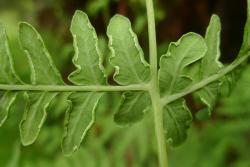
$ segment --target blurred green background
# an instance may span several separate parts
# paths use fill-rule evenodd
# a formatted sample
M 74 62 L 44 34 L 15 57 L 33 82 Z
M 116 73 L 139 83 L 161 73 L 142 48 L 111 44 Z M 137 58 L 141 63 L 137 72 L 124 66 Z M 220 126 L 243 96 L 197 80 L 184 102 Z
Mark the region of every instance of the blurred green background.
M 96 124 L 91 130 L 79 151 L 72 157 L 63 157 L 60 146 L 63 129 L 64 112 L 66 107 L 66 97 L 61 96 L 56 99 L 50 109 L 47 120 L 37 141 L 32 145 L 28 147 L 21 146 L 19 137 L 18 124 L 22 117 L 24 105 L 23 96 L 18 96 L 19 100 L 11 110 L 10 116 L 7 122 L 0 130 L 0 167 L 133 167 L 157 167 L 157 153 L 154 136 L 154 129 L 151 112 L 147 113 L 143 121 L 127 128 L 119 128 L 113 121 L 113 115 L 120 100 L 120 93 L 113 93 L 105 95 L 98 108 Z M 0 0 L 0 21 L 4 23 L 8 34 L 15 62 L 15 68 L 24 81 L 28 81 L 30 73 L 26 57 L 20 48 L 18 38 L 18 21 L 26 21 L 32 23 L 41 34 L 52 57 L 67 83 L 67 75 L 74 70 L 71 60 L 73 53 L 72 39 L 69 30 L 71 17 L 76 9 L 84 10 L 89 16 L 99 36 L 100 47 L 106 59 L 109 54 L 107 47 L 106 27 L 111 17 L 117 12 L 130 18 L 134 29 L 138 36 L 147 58 L 148 53 L 147 24 L 144 0 L 21 0 Z M 226 85 L 221 94 L 211 119 L 201 121 L 195 118 L 187 140 L 184 144 L 176 148 L 169 148 L 170 167 L 250 167 L 250 68 L 246 68 L 229 98 L 226 94 Z M 245 19 L 246 2 L 233 0 L 157 0 L 155 4 L 156 10 L 157 32 L 159 51 L 159 56 L 166 52 L 170 41 L 175 41 L 186 32 L 193 31 L 204 35 L 207 26 L 212 13 L 218 14 L 221 18 L 223 27 L 221 49 L 222 54 L 221 61 L 225 63 L 231 62 L 236 55 L 241 44 Z M 186 97 L 194 115 L 203 107 L 196 98 Z M 113 70 L 105 59 L 104 63 L 111 83 Z

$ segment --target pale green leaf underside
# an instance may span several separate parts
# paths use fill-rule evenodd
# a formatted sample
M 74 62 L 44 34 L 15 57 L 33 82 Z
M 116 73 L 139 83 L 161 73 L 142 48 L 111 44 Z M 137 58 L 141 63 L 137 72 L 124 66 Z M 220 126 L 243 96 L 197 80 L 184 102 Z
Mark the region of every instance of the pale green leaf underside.
M 213 15 L 211 18 L 205 37 L 205 41 L 207 46 L 207 50 L 206 55 L 202 58 L 201 63 L 200 69 L 201 77 L 200 79 L 202 79 L 213 74 L 218 72 L 219 69 L 221 69 L 222 65 L 219 61 L 220 55 L 220 43 L 221 25 L 220 19 L 217 15 Z
M 106 83 L 106 80 L 103 73 L 104 70 L 102 64 L 102 59 L 101 54 L 99 50 L 98 43 L 98 39 L 95 30 L 91 24 L 88 18 L 87 14 L 81 11 L 76 11 L 74 16 L 73 17 L 70 29 L 73 37 L 74 43 L 75 55 L 73 59 L 73 62 L 77 69 L 77 70 L 70 74 L 69 79 L 69 80 L 75 84 L 80 85 L 101 85 Z
M 15 72 L 13 67 L 13 63 L 12 56 L 10 50 L 8 41 L 7 37 L 6 32 L 2 24 L 0 23 L 0 60 L 1 63 L 0 68 L 0 84 L 15 84 L 20 83 L 20 81 Z
M 125 92 L 122 97 L 122 101 L 117 112 L 114 117 L 115 122 L 119 124 L 120 125 L 129 125 L 136 122 L 141 120 L 143 117 L 145 113 L 151 106 L 151 102 L 149 94 L 146 92 Z
M 192 78 L 188 78 L 190 77 L 184 75 L 183 72 L 184 68 L 186 68 L 191 64 L 202 58 L 205 54 L 207 50 L 207 48 L 204 40 L 200 35 L 193 33 L 189 33 L 179 38 L 181 39 L 174 43 L 171 43 L 168 50 L 166 54 L 161 57 L 160 62 L 159 79 L 161 96 L 167 96 L 173 93 L 179 92 L 190 85 L 192 82 Z
M 59 72 L 56 68 L 48 52 L 40 35 L 32 26 L 27 23 L 20 23 L 19 30 L 19 34 L 21 46 L 22 46 L 28 58 L 31 70 L 31 84 L 49 85 L 53 85 L 62 84 L 64 83 Z
M 136 84 L 147 83 L 149 80 L 150 71 L 149 64 L 145 61 L 144 57 L 143 52 L 139 44 L 137 37 L 133 31 L 131 27 L 130 21 L 126 17 L 119 15 L 115 15 L 110 21 L 107 30 L 107 34 L 109 38 L 109 47 L 111 51 L 112 55 L 110 59 L 111 64 L 115 67 L 116 71 L 114 75 L 114 80 L 118 83 L 122 85 Z
M 75 55 L 73 59 L 73 63 L 77 69 L 69 75 L 69 80 L 76 85 L 106 85 L 106 79 L 104 75 L 104 69 L 102 65 L 102 59 L 101 54 L 99 50 L 98 41 L 97 35 L 87 16 L 84 12 L 80 11 L 76 11 L 73 17 L 71 25 L 71 32 L 73 37 L 74 43 Z M 80 92 L 71 94 L 68 100 L 70 106 L 68 110 L 66 119 L 64 136 L 62 140 L 62 145 L 63 151 L 65 155 L 71 155 L 79 148 L 81 143 L 89 129 L 91 128 L 95 120 L 95 111 L 99 101 L 103 93 L 91 92 Z
M 37 31 L 30 25 L 26 23 L 20 23 L 20 42 L 29 60 L 29 64 L 31 69 L 31 84 L 24 84 L 18 77 L 14 71 L 12 59 L 6 34 L 2 25 L 0 23 L 0 86 L 5 89 L 0 91 L 0 127 L 7 118 L 10 109 L 17 95 L 16 91 L 25 91 L 26 102 L 26 106 L 22 120 L 20 124 L 20 130 L 21 140 L 24 145 L 32 144 L 38 136 L 46 117 L 46 112 L 50 105 L 52 100 L 57 97 L 58 91 L 69 94 L 68 101 L 69 105 L 66 115 L 64 136 L 62 142 L 63 151 L 66 155 L 70 155 L 79 148 L 80 144 L 95 121 L 95 112 L 99 101 L 105 91 L 120 91 L 124 92 L 122 102 L 114 118 L 117 123 L 123 125 L 128 125 L 141 120 L 146 109 L 150 108 L 151 101 L 149 95 L 160 93 L 160 103 L 163 109 L 164 123 L 164 127 L 166 135 L 166 140 L 172 145 L 176 146 L 183 142 L 187 136 L 187 130 L 192 120 L 192 116 L 185 103 L 183 97 L 198 90 L 202 100 L 210 110 L 214 106 L 219 86 L 219 79 L 228 74 L 241 65 L 249 56 L 250 22 L 248 17 L 245 29 L 244 38 L 241 50 L 238 57 L 235 62 L 222 69 L 218 59 L 220 55 L 219 48 L 220 23 L 219 19 L 215 14 L 212 18 L 206 34 L 205 41 L 200 35 L 193 33 L 189 33 L 185 35 L 177 42 L 171 43 L 166 54 L 161 57 L 159 75 L 159 92 L 151 92 L 153 88 L 150 81 L 150 65 L 145 61 L 143 53 L 136 36 L 131 27 L 131 23 L 127 18 L 120 15 L 115 15 L 110 22 L 107 31 L 111 53 L 110 62 L 115 69 L 114 80 L 121 86 L 113 86 L 107 85 L 105 77 L 103 73 L 102 59 L 102 55 L 99 50 L 97 35 L 86 14 L 80 11 L 76 11 L 71 24 L 71 32 L 73 36 L 75 54 L 73 60 L 76 70 L 70 74 L 69 79 L 74 85 L 65 85 L 47 50 L 41 37 Z M 250 9 L 248 8 L 248 16 L 250 16 Z M 39 90 L 33 89 L 39 86 Z M 250 1 L 248 0 L 249 7 Z
M 208 49 L 206 54 L 202 60 L 201 59 L 200 70 L 200 80 L 207 78 L 207 77 L 217 73 L 222 67 L 222 65 L 219 61 L 220 53 L 220 41 L 221 25 L 219 17 L 217 15 L 213 15 L 211 18 L 209 26 L 208 26 L 205 38 L 205 41 L 207 45 Z M 199 91 L 197 92 L 201 100 L 207 107 L 207 114 L 210 116 L 213 108 L 215 104 L 215 102 L 219 92 L 220 83 L 221 82 L 217 81 L 215 82 L 210 84 L 205 87 Z
M 197 92 L 200 97 L 201 101 L 207 106 L 208 110 L 208 114 L 210 117 L 211 111 L 213 108 L 217 99 L 217 97 L 219 93 L 220 84 L 222 84 L 218 81 L 216 82 L 214 82 L 203 88 Z
M 180 40 L 175 43 L 171 43 L 166 54 L 161 57 L 160 62 L 159 79 L 161 96 L 166 97 L 174 93 L 180 92 L 184 89 L 189 87 L 195 79 L 190 77 L 189 75 L 185 75 L 185 69 L 189 67 L 191 64 L 196 62 L 202 58 L 205 54 L 207 50 L 206 43 L 202 37 L 194 33 L 188 33 L 180 38 Z M 174 146 L 181 144 L 185 140 L 187 136 L 187 130 L 192 120 L 192 116 L 185 104 L 185 99 L 181 99 L 173 102 L 164 106 L 163 107 L 164 123 L 164 127 L 168 142 Z
M 110 58 L 111 65 L 116 69 L 114 76 L 114 80 L 119 84 L 123 85 L 136 84 L 145 84 L 149 81 L 150 73 L 150 69 L 149 64 L 145 61 L 143 52 L 140 46 L 136 35 L 132 30 L 130 21 L 126 17 L 119 15 L 115 15 L 110 21 L 107 30 L 107 34 L 109 38 L 109 47 L 112 54 Z M 150 101 L 149 94 L 145 92 L 126 92 L 123 94 L 123 98 L 118 110 L 114 117 L 115 122 L 121 125 L 129 125 L 138 121 L 142 119 L 145 111 L 150 105 Z
M 64 136 L 62 141 L 62 145 L 63 151 L 65 155 L 70 155 L 78 149 L 83 139 L 86 135 L 86 134 L 93 124 L 95 120 L 95 114 L 96 108 L 100 99 L 103 94 L 103 93 L 90 92 L 88 93 L 73 93 L 73 94 L 69 96 L 69 101 L 70 105 L 67 111 L 67 113 L 65 123 L 65 129 Z
M 237 57 L 235 61 L 240 61 L 240 59 L 244 59 L 244 57 L 249 54 L 250 50 L 250 0 L 247 0 L 247 19 L 245 24 L 244 31 L 243 39 L 241 47 Z M 241 72 L 243 68 L 241 68 L 245 65 L 246 65 L 248 59 L 245 59 L 245 61 L 235 70 L 230 73 L 226 76 L 226 81 L 228 81 L 229 88 L 229 92 L 230 94 L 232 90 L 235 86 L 236 81 L 238 80 Z
M 13 65 L 12 55 L 11 54 L 7 37 L 6 32 L 2 24 L 0 23 L 0 69 L 0 84 L 14 84 L 21 83 L 20 79 L 17 76 L 14 70 Z M 1 127 L 8 117 L 8 114 L 11 106 L 14 102 L 16 98 L 16 93 L 14 92 L 10 92 L 6 91 L 8 92 L 0 92 L 0 127 Z
M 184 142 L 187 137 L 187 132 L 186 132 L 189 127 L 192 120 L 192 116 L 190 112 L 185 103 L 185 101 L 183 98 L 169 104 L 164 107 L 164 111 L 163 115 L 164 119 L 164 127 L 166 135 L 167 140 L 172 146 L 176 146 L 179 145 Z
M 39 33 L 30 25 L 26 23 L 20 23 L 20 42 L 28 58 L 31 69 L 31 84 L 48 85 L 59 85 L 64 83 L 59 72 L 56 68 L 49 54 Z M 25 109 L 22 121 L 20 123 L 20 130 L 21 140 L 23 145 L 27 145 L 31 144 L 35 141 L 38 136 L 46 117 L 46 112 L 48 107 L 52 100 L 56 95 L 58 93 L 42 92 L 25 92 L 26 99 L 27 103 Z
M 21 140 L 23 145 L 29 145 L 33 143 L 36 139 L 38 136 L 44 122 L 46 118 L 46 112 L 49 105 L 53 99 L 57 94 L 58 93 L 48 92 L 44 92 L 38 93 L 28 92 L 26 93 L 25 94 L 27 103 L 25 109 L 23 117 L 20 123 L 20 132 Z
M 7 120 L 10 108 L 14 102 L 16 98 L 17 93 L 15 92 L 11 92 L 8 91 L 4 92 L 0 92 L 0 128 L 3 125 L 6 120 Z

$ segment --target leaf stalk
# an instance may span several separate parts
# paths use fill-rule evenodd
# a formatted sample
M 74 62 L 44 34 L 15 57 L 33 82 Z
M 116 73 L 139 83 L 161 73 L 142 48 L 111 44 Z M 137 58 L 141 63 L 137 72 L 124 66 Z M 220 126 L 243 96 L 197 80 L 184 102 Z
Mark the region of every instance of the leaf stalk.
M 0 90 L 17 91 L 38 91 L 57 92 L 103 92 L 122 91 L 147 91 L 149 90 L 149 86 L 146 84 L 144 85 L 140 84 L 136 85 L 120 86 L 113 86 L 97 85 L 81 86 L 61 85 L 10 85 L 0 84 Z
M 158 73 L 157 52 L 156 32 L 155 25 L 155 17 L 154 13 L 153 0 L 146 0 L 147 13 L 148 23 L 149 45 L 150 59 L 151 79 L 150 86 L 151 84 L 150 90 L 149 92 L 151 97 L 153 110 L 154 112 L 154 121 L 156 137 L 157 141 L 158 149 L 159 167 L 168 167 L 167 150 L 167 146 L 166 146 L 164 130 L 163 123 L 163 110 L 162 106 L 159 92 Z

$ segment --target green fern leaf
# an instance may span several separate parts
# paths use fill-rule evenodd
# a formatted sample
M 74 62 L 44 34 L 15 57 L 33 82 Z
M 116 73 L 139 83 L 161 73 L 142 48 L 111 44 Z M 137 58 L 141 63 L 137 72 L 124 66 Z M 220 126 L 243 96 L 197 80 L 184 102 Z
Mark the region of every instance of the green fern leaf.
M 151 103 L 150 97 L 148 93 L 146 92 L 124 92 L 122 96 L 122 101 L 117 112 L 114 116 L 114 121 L 120 125 L 128 126 L 127 125 L 137 122 L 143 118 L 145 113 L 150 109 Z
M 165 106 L 164 109 L 163 117 L 164 121 L 164 127 L 167 138 L 168 143 L 173 146 L 177 146 L 184 142 L 187 137 L 187 133 L 186 132 L 189 127 L 191 122 L 192 122 L 192 115 L 185 103 L 185 100 L 183 99 L 179 99 L 170 104 Z
M 108 26 L 107 30 L 107 34 L 109 38 L 109 47 L 111 51 L 112 55 L 110 59 L 111 64 L 115 67 L 116 70 L 114 76 L 114 80 L 118 83 L 122 85 L 136 84 L 141 83 L 147 83 L 149 80 L 150 71 L 149 64 L 145 61 L 142 50 L 140 46 L 137 38 L 131 27 L 130 21 L 126 17 L 119 15 L 115 15 L 111 20 Z
M 189 87 L 192 83 L 193 79 L 183 74 L 186 68 L 190 67 L 191 64 L 196 62 L 205 56 L 207 49 L 206 43 L 202 37 L 194 33 L 189 33 L 180 38 L 180 40 L 175 43 L 171 43 L 168 50 L 166 54 L 162 56 L 160 60 L 159 81 L 160 90 L 161 96 L 166 98 L 172 94 L 180 92 Z M 189 125 L 192 120 L 192 116 L 190 112 L 187 108 L 184 99 L 181 99 L 169 104 L 163 106 L 164 124 L 165 131 L 167 139 L 169 143 L 175 146 L 181 144 L 186 138 L 186 130 L 188 129 Z
M 103 73 L 104 69 L 102 65 L 102 59 L 101 54 L 98 47 L 98 40 L 97 35 L 86 14 L 80 11 L 76 11 L 73 17 L 71 27 L 71 32 L 73 36 L 74 41 L 75 55 L 73 59 L 73 63 L 77 69 L 69 75 L 69 80 L 73 83 L 77 85 L 106 85 L 106 79 Z M 68 98 L 70 105 L 67 111 L 67 115 L 65 125 L 65 131 L 62 143 L 63 152 L 67 155 L 70 155 L 79 148 L 80 145 L 87 132 L 91 127 L 95 120 L 95 114 L 96 108 L 101 97 L 102 97 L 103 93 L 91 92 L 78 92 L 76 93 L 72 93 Z
M 205 79 L 206 78 L 212 75 L 217 73 L 222 67 L 222 65 L 219 61 L 220 55 L 220 41 L 221 25 L 219 17 L 217 15 L 213 15 L 211 18 L 209 26 L 208 26 L 205 38 L 205 41 L 207 45 L 208 49 L 206 54 L 202 60 L 201 59 L 200 70 L 200 76 L 199 80 Z M 220 81 L 215 81 L 197 92 L 201 100 L 208 108 L 208 110 L 209 111 L 205 113 L 203 112 L 207 110 L 203 110 L 200 112 L 210 116 L 211 112 L 215 104 L 217 96 L 218 96 L 220 85 Z M 205 117 L 207 116 L 203 116 L 201 117 Z
M 116 84 L 112 85 L 108 84 L 102 64 L 103 58 L 98 46 L 98 37 L 86 14 L 81 11 L 76 11 L 72 20 L 71 30 L 75 52 L 73 63 L 76 68 L 67 78 L 73 85 L 66 85 L 51 58 L 40 35 L 29 23 L 20 23 L 20 43 L 28 58 L 31 71 L 31 79 L 30 83 L 24 83 L 17 75 L 14 70 L 12 57 L 8 42 L 7 36 L 2 24 L 0 26 L 0 127 L 5 122 L 18 93 L 23 93 L 27 104 L 19 128 L 23 145 L 32 144 L 37 138 L 46 119 L 46 114 L 51 104 L 56 103 L 58 99 L 54 100 L 58 94 L 63 95 L 68 105 L 65 118 L 64 134 L 62 140 L 62 147 L 64 154 L 71 155 L 77 150 L 95 121 L 96 109 L 105 92 L 118 91 L 123 93 L 120 105 L 114 116 L 114 121 L 120 125 L 130 125 L 142 119 L 146 111 L 150 109 L 154 110 L 156 132 L 160 153 L 164 156 L 164 152 L 160 146 L 164 146 L 164 140 L 174 146 L 181 144 L 187 137 L 187 131 L 192 120 L 192 115 L 186 104 L 185 95 L 197 93 L 208 109 L 207 115 L 210 115 L 216 100 L 220 86 L 221 80 L 224 77 L 233 82 L 250 55 L 250 0 L 248 0 L 248 17 L 245 29 L 243 43 L 238 56 L 234 62 L 224 68 L 219 61 L 220 53 L 220 35 L 221 27 L 219 17 L 215 15 L 212 16 L 205 38 L 195 33 L 189 33 L 183 36 L 176 42 L 170 43 L 167 53 L 160 58 L 160 69 L 158 70 L 153 10 L 151 1 L 146 1 L 148 7 L 150 46 L 150 64 L 145 60 L 143 51 L 139 44 L 136 34 L 132 30 L 130 20 L 123 16 L 117 14 L 111 19 L 107 29 L 107 35 L 109 39 L 109 48 L 111 52 L 110 63 L 116 69 L 113 78 Z M 161 162 L 165 166 L 166 162 Z
M 240 75 L 246 64 L 248 59 L 247 59 L 246 55 L 250 54 L 250 0 L 247 0 L 247 19 L 245 24 L 243 38 L 241 47 L 239 52 L 236 58 L 235 62 L 240 61 L 240 63 L 243 59 L 243 62 L 235 70 L 228 74 L 227 73 L 226 80 L 224 81 L 228 82 L 229 88 L 228 87 L 229 91 L 230 94 L 235 86 L 236 81 L 238 80 Z
M 64 83 L 61 77 L 59 72 L 56 68 L 47 50 L 41 37 L 37 31 L 33 27 L 27 23 L 20 23 L 20 42 L 28 58 L 31 69 L 31 84 L 36 85 L 63 85 Z M 24 145 L 29 145 L 33 143 L 36 139 L 46 118 L 46 111 L 52 100 L 57 94 L 57 92 L 26 92 L 25 94 L 27 103 L 23 117 L 20 123 L 20 128 L 21 140 Z
M 144 57 L 143 52 L 140 46 L 136 35 L 132 30 L 130 21 L 126 17 L 119 15 L 115 15 L 111 20 L 108 26 L 107 33 L 109 40 L 109 47 L 111 51 L 112 55 L 110 59 L 112 65 L 116 70 L 114 75 L 114 79 L 117 83 L 122 85 L 137 84 L 145 84 L 149 81 L 150 75 L 150 71 L 149 64 L 145 61 Z M 123 95 L 123 99 L 117 112 L 114 118 L 115 122 L 121 125 L 125 125 L 133 123 L 138 121 L 142 119 L 146 109 L 150 106 L 150 98 L 148 92 L 124 92 Z
M 11 54 L 7 37 L 6 32 L 2 24 L 0 22 L 0 63 L 1 61 L 0 70 L 0 84 L 16 84 L 21 82 L 19 78 L 17 76 L 14 70 L 13 65 L 12 55 Z M 8 91 L 4 92 L 5 91 L 0 91 L 0 128 L 6 120 L 8 116 L 9 111 L 16 98 L 16 92 L 12 92 Z
M 207 50 L 207 47 L 205 43 L 203 38 L 197 34 L 193 33 L 189 33 L 181 37 L 179 41 L 175 43 L 171 43 L 170 45 L 167 53 L 161 57 L 160 61 L 159 80 L 160 86 L 161 96 L 167 96 L 174 93 L 179 92 L 188 87 L 192 82 L 192 78 L 183 74 L 184 69 L 188 67 L 191 64 L 202 58 L 205 54 Z

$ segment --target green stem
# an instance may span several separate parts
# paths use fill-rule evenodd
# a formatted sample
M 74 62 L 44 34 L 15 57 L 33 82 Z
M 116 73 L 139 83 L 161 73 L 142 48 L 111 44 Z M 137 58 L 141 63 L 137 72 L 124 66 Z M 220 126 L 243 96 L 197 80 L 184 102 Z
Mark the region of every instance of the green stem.
M 157 141 L 158 148 L 159 166 L 162 167 L 168 167 L 167 156 L 167 150 L 164 133 L 163 122 L 163 109 L 161 104 L 161 100 L 160 98 L 158 82 L 157 53 L 156 33 L 155 26 L 155 20 L 153 4 L 152 0 L 146 0 L 147 11 L 148 23 L 149 41 L 150 53 L 150 57 L 151 77 L 151 85 L 149 93 L 150 93 L 154 112 L 154 118 L 155 130 Z
M 168 167 L 167 150 L 166 142 L 165 139 L 165 135 L 163 125 L 163 114 L 162 105 L 160 102 L 160 98 L 159 93 L 155 92 L 155 88 L 152 87 L 152 91 L 150 91 L 150 92 L 152 103 L 153 108 L 154 112 L 154 118 L 155 130 L 157 141 L 158 150 L 159 166 L 162 167 Z
M 147 91 L 149 90 L 149 86 L 147 85 L 138 84 L 138 85 L 118 86 L 111 86 L 97 85 L 83 86 L 79 86 L 61 85 L 8 85 L 0 84 L 0 90 L 17 91 L 42 91 L 61 92 L 87 92 L 93 91 L 95 92 L 106 91 L 104 92 L 113 91 Z

